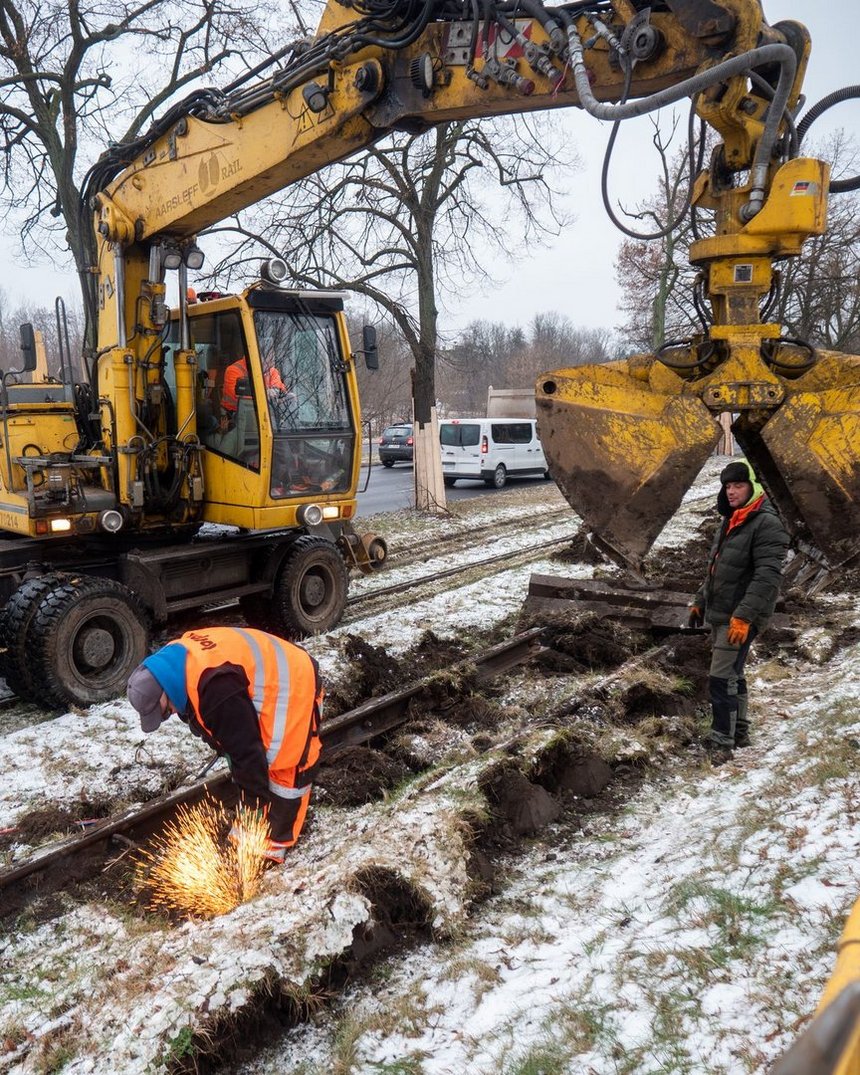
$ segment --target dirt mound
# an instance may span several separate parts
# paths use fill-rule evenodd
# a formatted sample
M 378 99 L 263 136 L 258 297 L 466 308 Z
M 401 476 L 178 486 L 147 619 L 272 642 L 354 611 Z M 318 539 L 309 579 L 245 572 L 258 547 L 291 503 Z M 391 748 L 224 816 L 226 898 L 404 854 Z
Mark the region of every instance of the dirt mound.
M 385 792 L 404 780 L 410 773 L 410 769 L 401 761 L 382 752 L 363 746 L 344 747 L 333 754 L 318 768 L 314 783 L 316 796 L 319 802 L 340 806 L 356 806 L 382 798 Z
M 110 817 L 112 804 L 82 801 L 73 808 L 48 806 L 35 809 L 19 816 L 14 827 L 7 832 L 0 833 L 0 849 L 5 849 L 16 843 L 36 846 L 51 836 L 65 836 L 82 833 L 83 827 L 82 822 Z
M 581 673 L 595 670 L 615 668 L 644 647 L 645 641 L 643 636 L 618 623 L 588 613 L 566 624 L 553 626 L 548 629 L 545 636 L 545 644 L 549 649 L 538 658 L 537 665 L 552 673 Z

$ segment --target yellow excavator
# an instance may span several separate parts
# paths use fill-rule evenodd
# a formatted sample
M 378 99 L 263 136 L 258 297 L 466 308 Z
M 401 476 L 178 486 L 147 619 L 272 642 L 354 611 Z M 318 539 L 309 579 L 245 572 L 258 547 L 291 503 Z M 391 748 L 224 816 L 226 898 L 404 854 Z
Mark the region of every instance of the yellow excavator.
M 799 254 L 806 238 L 824 231 L 829 177 L 827 164 L 800 156 L 796 116 L 810 45 L 807 31 L 795 22 L 768 25 L 757 0 L 579 0 L 555 8 L 530 0 L 329 0 L 314 39 L 295 43 L 224 90 L 202 89 L 173 107 L 139 140 L 108 149 L 86 177 L 82 210 L 93 215 L 99 253 L 93 271 L 98 344 L 79 383 L 2 377 L 0 471 L 0 593 L 6 677 L 21 694 L 81 703 L 116 694 L 146 643 L 147 625 L 224 598 L 240 598 L 249 622 L 298 635 L 326 629 L 339 620 L 346 596 L 346 565 L 369 571 L 385 559 L 384 542 L 352 530 L 360 457 L 355 365 L 361 352 L 376 358 L 372 328 L 354 352 L 345 333 L 342 296 L 284 289 L 284 264 L 270 262 L 262 280 L 239 295 L 188 295 L 188 273 L 202 264 L 197 234 L 231 214 L 398 129 L 416 131 L 444 121 L 576 106 L 601 119 L 620 120 L 686 99 L 723 140 L 694 182 L 693 205 L 714 212 L 715 227 L 692 244 L 704 324 L 700 335 L 651 355 L 544 374 L 537 386 L 538 423 L 552 474 L 599 543 L 631 566 L 639 563 L 717 442 L 720 413 L 731 412 L 737 437 L 794 534 L 831 568 L 856 557 L 858 531 L 858 358 L 823 352 L 806 342 L 786 339 L 765 314 L 777 284 L 776 261 Z M 176 272 L 177 303 L 167 307 L 169 273 Z M 27 336 L 25 369 L 34 367 L 34 342 Z

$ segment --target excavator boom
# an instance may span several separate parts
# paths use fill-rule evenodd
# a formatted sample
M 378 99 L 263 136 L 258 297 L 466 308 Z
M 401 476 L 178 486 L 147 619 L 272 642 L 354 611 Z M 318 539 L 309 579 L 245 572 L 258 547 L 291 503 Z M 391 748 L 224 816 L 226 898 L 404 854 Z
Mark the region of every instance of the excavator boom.
M 855 556 L 859 492 L 856 460 L 857 360 L 782 339 L 781 327 L 761 315 L 776 284 L 775 263 L 800 254 L 804 241 L 825 229 L 829 175 L 825 163 L 800 157 L 793 123 L 810 48 L 808 33 L 798 23 L 767 24 L 758 0 L 673 0 L 648 6 L 637 0 L 597 0 L 550 8 L 535 0 L 470 8 L 445 0 L 343 3 L 330 0 L 314 40 L 298 44 L 282 67 L 263 82 L 197 95 L 185 109 L 175 109 L 135 146 L 112 149 L 93 170 L 87 190 L 101 241 L 100 344 L 106 369 L 130 349 L 143 361 L 147 335 L 118 340 L 115 326 L 146 323 L 146 309 L 157 310 L 161 278 L 150 270 L 152 251 L 172 245 L 187 250 L 198 231 L 398 129 L 419 130 L 443 121 L 575 106 L 602 120 L 620 121 L 687 98 L 723 141 L 693 186 L 694 207 L 712 213 L 713 228 L 691 245 L 706 313 L 701 333 L 689 341 L 619 363 L 555 371 L 539 378 L 536 393 L 541 433 L 553 475 L 590 530 L 619 560 L 637 567 L 717 442 L 721 413 L 735 415 L 735 433 L 790 528 L 832 566 Z

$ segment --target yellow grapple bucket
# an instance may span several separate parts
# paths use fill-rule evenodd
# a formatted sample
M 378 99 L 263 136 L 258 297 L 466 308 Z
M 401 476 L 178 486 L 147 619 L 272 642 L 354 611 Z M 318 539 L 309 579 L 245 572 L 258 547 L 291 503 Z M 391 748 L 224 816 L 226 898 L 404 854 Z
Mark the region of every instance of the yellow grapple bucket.
M 539 431 L 552 474 L 570 503 L 597 539 L 614 557 L 637 569 L 718 442 L 721 431 L 715 417 L 721 408 L 704 405 L 695 382 L 685 381 L 649 357 L 621 362 L 570 368 L 542 375 L 535 386 Z M 739 413 L 732 427 L 747 457 L 793 535 L 816 549 L 832 568 L 854 559 L 860 549 L 860 358 L 819 351 L 816 363 L 805 373 L 788 379 L 770 374 L 780 400 L 773 406 L 722 407 Z M 722 398 L 730 397 L 730 383 L 723 385 Z
M 595 538 L 614 557 L 636 569 L 669 518 L 675 513 L 683 497 L 718 442 L 722 429 L 699 399 L 680 395 L 681 381 L 667 371 L 666 391 L 655 391 L 648 381 L 631 375 L 626 362 L 569 368 L 543 375 L 537 383 L 536 400 L 540 438 L 554 479 Z

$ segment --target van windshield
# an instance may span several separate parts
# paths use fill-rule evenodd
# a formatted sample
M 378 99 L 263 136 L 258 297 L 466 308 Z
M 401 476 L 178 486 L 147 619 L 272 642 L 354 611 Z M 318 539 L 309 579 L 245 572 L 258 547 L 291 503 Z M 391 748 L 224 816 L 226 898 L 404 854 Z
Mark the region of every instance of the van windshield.
M 443 446 L 464 447 L 478 446 L 480 435 L 480 427 L 477 423 L 473 424 L 464 424 L 442 423 L 440 427 L 440 442 Z

